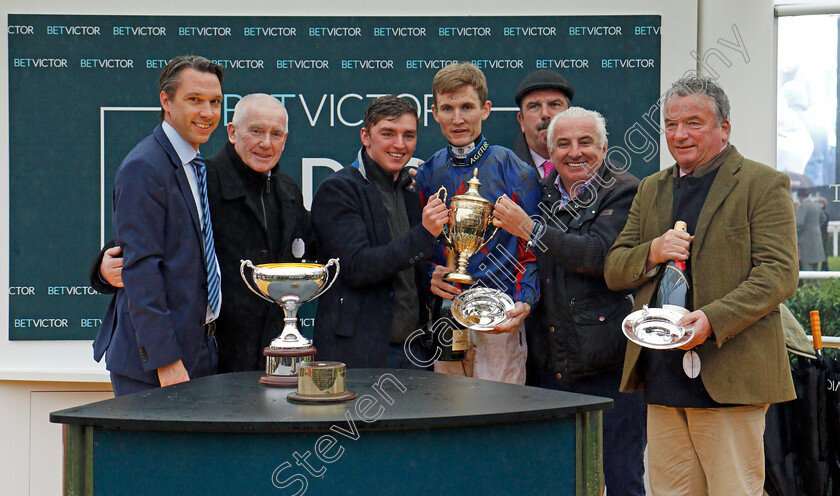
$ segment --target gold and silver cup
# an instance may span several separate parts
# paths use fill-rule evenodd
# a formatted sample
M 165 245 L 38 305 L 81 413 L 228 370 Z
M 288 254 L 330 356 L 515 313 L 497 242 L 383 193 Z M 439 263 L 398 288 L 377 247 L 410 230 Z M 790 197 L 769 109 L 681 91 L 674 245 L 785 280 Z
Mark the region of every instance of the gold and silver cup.
M 298 382 L 298 368 L 304 363 L 312 360 L 316 350 L 311 341 L 300 334 L 297 325 L 297 311 L 300 305 L 316 298 L 328 290 L 338 277 L 340 268 L 338 259 L 330 259 L 327 264 L 299 263 L 283 263 L 265 264 L 254 266 L 250 260 L 241 260 L 240 273 L 243 280 L 252 292 L 267 301 L 276 303 L 283 307 L 285 314 L 283 332 L 262 351 L 266 357 L 266 372 L 260 377 L 259 382 L 264 385 L 285 387 L 294 387 Z M 245 275 L 245 267 L 250 267 L 252 284 Z M 335 273 L 330 281 L 328 268 L 335 266 Z
M 499 228 L 495 228 L 489 238 L 484 239 L 486 232 L 492 223 L 493 203 L 485 199 L 477 192 L 482 183 L 477 179 L 477 167 L 468 183 L 469 188 L 466 193 L 453 197 L 450 202 L 449 211 L 449 234 L 444 233 L 445 238 L 457 255 L 457 269 L 453 272 L 447 274 L 442 278 L 449 282 L 468 284 L 473 284 L 477 281 L 466 269 L 471 256 L 483 248 L 495 235 Z M 437 194 L 443 193 L 442 201 L 446 202 L 446 187 L 441 187 Z

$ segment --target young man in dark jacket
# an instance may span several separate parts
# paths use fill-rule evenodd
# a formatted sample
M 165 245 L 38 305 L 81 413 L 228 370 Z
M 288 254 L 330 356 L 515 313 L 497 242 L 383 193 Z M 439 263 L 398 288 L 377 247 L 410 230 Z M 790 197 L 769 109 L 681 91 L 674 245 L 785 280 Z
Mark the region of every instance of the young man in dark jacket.
M 428 282 L 426 259 L 431 255 L 448 216 L 446 208 L 439 199 L 431 200 L 423 209 L 417 193 L 410 191 L 411 179 L 405 168 L 416 147 L 418 120 L 416 107 L 404 100 L 391 95 L 375 99 L 367 108 L 361 133 L 362 147 L 352 165 L 337 172 L 323 182 L 314 196 L 312 207 L 312 223 L 318 239 L 320 259 L 340 258 L 340 273 L 333 287 L 319 298 L 314 339 L 318 359 L 340 361 L 353 368 L 368 367 L 412 368 L 424 365 L 426 358 L 419 339 L 408 338 L 428 320 L 427 304 Z

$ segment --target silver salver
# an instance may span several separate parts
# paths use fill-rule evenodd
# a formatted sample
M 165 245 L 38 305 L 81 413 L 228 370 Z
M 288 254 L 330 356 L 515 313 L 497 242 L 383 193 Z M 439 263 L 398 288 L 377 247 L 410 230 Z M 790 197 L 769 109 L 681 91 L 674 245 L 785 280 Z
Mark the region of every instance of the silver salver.
M 642 309 L 633 312 L 625 318 L 622 324 L 622 331 L 629 340 L 643 347 L 654 349 L 673 349 L 683 345 L 692 339 L 694 332 L 693 327 L 684 327 L 676 324 L 687 312 L 684 308 L 668 305 L 664 308 L 652 308 L 644 305 Z
M 510 319 L 505 313 L 514 308 L 514 303 L 510 296 L 500 290 L 479 286 L 464 291 L 455 297 L 451 306 L 451 313 L 458 323 L 470 329 L 478 331 L 491 331 L 497 326 L 507 323 Z

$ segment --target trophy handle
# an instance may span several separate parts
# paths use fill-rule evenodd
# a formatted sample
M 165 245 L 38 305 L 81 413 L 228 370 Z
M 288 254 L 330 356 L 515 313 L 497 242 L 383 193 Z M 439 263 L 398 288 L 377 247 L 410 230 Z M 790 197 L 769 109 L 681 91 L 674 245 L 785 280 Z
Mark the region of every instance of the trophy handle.
M 332 279 L 327 285 L 323 287 L 319 290 L 310 298 L 306 301 L 311 301 L 318 297 L 329 289 L 337 279 L 340 271 L 340 266 L 338 258 L 331 258 L 323 268 L 327 269 L 331 266 L 335 265 L 335 273 Z
M 447 191 L 445 186 L 441 186 L 439 190 L 434 194 L 440 198 L 441 191 L 443 194 L 443 198 L 440 199 L 445 204 L 447 197 Z M 441 233 L 449 245 L 453 245 L 453 243 L 445 229 Z
M 250 260 L 241 260 L 240 271 L 241 278 L 249 289 L 255 294 L 261 298 L 272 303 L 276 303 L 275 301 L 265 296 L 259 292 L 254 289 L 251 284 L 246 277 L 244 271 L 245 266 L 247 266 L 253 271 L 255 268 Z
M 439 199 L 440 197 L 441 191 L 443 194 L 443 198 L 441 198 L 441 202 L 445 203 L 447 198 L 447 191 L 445 187 L 446 186 L 441 186 L 439 190 L 436 192 L 434 196 L 438 196 Z
M 493 232 L 490 237 L 483 242 L 476 251 L 477 251 L 485 247 L 493 238 L 500 228 L 496 227 L 495 227 Z M 504 195 L 502 195 L 497 198 L 496 203 L 501 199 Z M 493 220 L 493 214 L 491 214 L 490 222 L 494 221 Z
M 476 251 L 480 250 L 486 246 L 493 238 L 500 228 L 496 227 L 495 227 L 493 232 L 489 238 L 482 243 Z

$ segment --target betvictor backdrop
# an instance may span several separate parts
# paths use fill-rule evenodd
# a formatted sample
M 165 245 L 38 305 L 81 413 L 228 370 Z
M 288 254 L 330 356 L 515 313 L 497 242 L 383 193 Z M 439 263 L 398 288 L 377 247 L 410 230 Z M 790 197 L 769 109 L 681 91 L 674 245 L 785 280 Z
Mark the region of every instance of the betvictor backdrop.
M 226 17 L 8 15 L 10 148 L 10 340 L 93 339 L 109 297 L 95 294 L 87 284 L 87 267 L 104 240 L 112 238 L 111 203 L 113 178 L 123 156 L 158 123 L 157 75 L 174 55 L 193 53 L 213 59 L 226 68 L 222 123 L 201 153 L 215 155 L 227 138 L 222 128 L 230 119 L 239 96 L 258 91 L 275 95 L 288 107 L 290 134 L 280 165 L 301 184 L 307 204 L 323 178 L 353 161 L 360 145 L 359 130 L 366 105 L 374 97 L 392 92 L 413 100 L 420 110 L 421 124 L 416 159 L 423 160 L 445 144 L 431 113 L 431 82 L 435 72 L 448 63 L 469 59 L 486 73 L 493 110 L 483 129 L 490 143 L 511 146 L 519 129 L 513 95 L 520 80 L 533 69 L 555 69 L 571 81 L 577 91 L 573 104 L 600 111 L 607 118 L 612 157 L 640 178 L 659 169 L 658 133 L 648 114 L 660 95 L 660 19 L 659 15 L 514 17 Z M 305 329 L 312 326 L 311 311 L 303 311 Z

